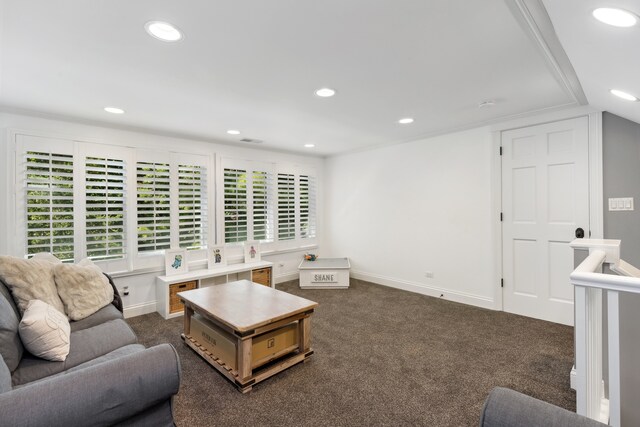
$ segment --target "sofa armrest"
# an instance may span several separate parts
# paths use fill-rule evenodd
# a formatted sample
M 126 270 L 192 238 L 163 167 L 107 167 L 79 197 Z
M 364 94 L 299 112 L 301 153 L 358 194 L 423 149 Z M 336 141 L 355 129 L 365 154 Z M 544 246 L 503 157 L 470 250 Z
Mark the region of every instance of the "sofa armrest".
M 107 277 L 110 284 L 111 285 L 114 292 L 114 297 L 112 303 L 122 314 L 123 312 L 123 306 L 122 299 L 116 286 L 112 278 L 109 274 L 103 272 L 103 274 Z
M 0 411 L 3 425 L 20 426 L 82 426 L 87 425 L 98 426 L 116 424 L 169 399 L 178 392 L 181 374 L 178 356 L 174 348 L 168 344 L 162 344 L 151 348 L 69 373 L 38 381 L 10 391 L 0 394 Z
M 480 427 L 524 427 L 531 426 L 564 427 L 568 426 L 583 427 L 606 427 L 606 425 L 551 404 L 506 388 L 497 387 L 492 390 L 485 402 L 480 421 Z

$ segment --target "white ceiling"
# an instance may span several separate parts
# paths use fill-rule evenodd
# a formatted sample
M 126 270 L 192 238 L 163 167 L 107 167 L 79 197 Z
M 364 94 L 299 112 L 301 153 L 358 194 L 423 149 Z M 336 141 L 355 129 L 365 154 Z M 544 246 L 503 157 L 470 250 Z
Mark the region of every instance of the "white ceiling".
M 628 28 L 619 28 L 606 25 L 594 19 L 591 14 L 593 10 L 599 7 L 615 7 L 625 9 L 640 16 L 640 0 L 543 0 L 555 28 L 557 35 L 574 67 L 590 105 L 600 110 L 607 111 L 636 122 L 640 123 L 640 102 L 628 102 L 615 97 L 609 93 L 609 89 L 619 89 L 640 98 L 640 25 Z
M 0 0 L 1 26 L 0 107 L 203 139 L 240 144 L 241 137 L 264 140 L 263 148 L 327 155 L 415 139 L 545 110 L 580 104 L 580 91 L 566 84 L 567 78 L 532 33 L 517 10 L 525 3 L 537 4 L 540 0 L 398 0 L 258 0 L 228 1 L 194 0 L 183 2 L 172 0 Z M 163 43 L 146 35 L 143 26 L 149 20 L 169 21 L 184 31 L 185 38 L 177 43 Z M 563 30 L 571 9 L 583 10 L 583 0 L 556 0 L 549 3 Z M 337 96 L 327 99 L 316 98 L 313 91 L 325 85 L 337 90 Z M 127 114 L 116 116 L 103 112 L 105 105 L 123 108 Z M 415 124 L 401 126 L 395 122 L 405 116 L 415 117 Z M 479 102 L 494 99 L 494 107 L 478 109 Z M 226 135 L 226 129 L 240 129 L 240 136 Z M 315 143 L 315 149 L 303 149 L 304 143 Z M 579 42 L 569 37 L 569 47 Z M 556 37 L 547 31 L 547 41 Z

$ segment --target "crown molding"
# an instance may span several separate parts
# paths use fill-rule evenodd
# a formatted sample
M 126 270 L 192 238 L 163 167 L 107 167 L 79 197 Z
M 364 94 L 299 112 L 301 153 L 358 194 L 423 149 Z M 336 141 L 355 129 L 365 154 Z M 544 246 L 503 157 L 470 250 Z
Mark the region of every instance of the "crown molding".
M 588 105 L 588 101 L 575 71 L 566 53 L 557 36 L 552 22 L 541 0 L 504 0 L 507 6 L 521 27 L 539 49 L 552 73 L 565 92 L 574 99 L 578 105 Z

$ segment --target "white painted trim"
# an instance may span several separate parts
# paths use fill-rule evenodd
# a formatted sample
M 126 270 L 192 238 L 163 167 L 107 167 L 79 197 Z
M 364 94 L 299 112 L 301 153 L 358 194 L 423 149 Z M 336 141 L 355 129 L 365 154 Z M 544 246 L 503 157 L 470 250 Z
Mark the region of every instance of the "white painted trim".
M 15 227 L 10 226 L 15 223 L 16 190 L 15 179 L 16 181 L 15 165 L 16 161 L 15 156 L 15 135 L 11 130 L 7 130 L 0 135 L 0 143 L 5 148 L 2 150 L 5 161 L 3 165 L 4 177 L 0 181 L 3 185 L 3 191 L 6 196 L 6 198 L 1 209 L 0 218 L 0 227 L 1 235 L 6 236 L 0 243 L 0 253 L 15 255 L 14 251 L 15 245 L 15 237 L 12 237 L 15 232 Z
M 598 421 L 599 421 L 604 424 L 609 424 L 610 416 L 610 400 L 603 397 L 602 397 L 600 405 L 601 410 L 600 413 Z M 602 389 L 602 396 L 604 396 L 604 382 L 603 380 Z
M 447 300 L 489 309 L 495 310 L 495 302 L 490 298 L 485 297 L 468 293 L 430 286 L 419 283 L 396 279 L 366 272 L 351 270 L 351 277 L 356 279 L 420 294 L 440 298 Z
M 607 292 L 608 316 L 607 320 L 608 330 L 608 352 L 609 390 L 609 400 L 610 404 L 609 411 L 609 425 L 616 427 L 620 427 L 621 423 L 621 389 L 620 366 L 620 325 L 619 302 L 619 292 L 610 290 Z
M 588 120 L 588 134 L 589 144 L 588 148 L 589 188 L 589 226 L 591 233 L 590 239 L 603 239 L 603 167 L 602 112 L 589 106 L 583 106 L 514 120 L 490 127 L 493 137 L 493 148 L 497 150 L 501 143 L 503 131 L 586 116 Z M 501 156 L 496 165 L 492 165 L 492 182 L 496 189 L 500 189 L 497 198 L 493 196 L 492 206 L 498 206 L 501 212 L 502 188 L 501 161 Z M 498 239 L 495 250 L 497 259 L 495 268 L 501 279 L 503 258 L 502 223 L 498 224 L 499 231 L 494 231 L 493 235 Z M 496 309 L 503 310 L 503 289 L 499 287 L 499 293 L 494 297 Z
M 296 270 L 296 272 L 287 273 L 278 275 L 274 275 L 274 283 L 277 284 L 299 279 L 299 274 Z
M 574 363 L 570 372 L 570 388 L 574 390 L 575 391 L 576 390 L 577 372 L 575 365 Z
M 578 104 L 587 106 L 588 102 L 576 73 L 561 43 L 556 34 L 550 18 L 541 0 L 506 0 L 505 2 L 524 31 L 538 48 L 545 59 L 550 70 L 567 95 L 571 97 Z
M 500 217 L 502 210 L 502 156 L 500 155 L 501 143 L 501 132 L 495 131 L 491 133 L 492 141 L 491 150 L 492 148 L 490 169 L 491 177 L 491 210 L 493 217 L 491 222 L 493 241 L 494 267 L 493 265 L 494 289 L 494 310 L 503 310 L 503 290 L 502 286 L 503 272 L 503 254 L 502 231 L 502 224 Z
M 588 116 L 593 113 L 601 113 L 601 111 L 589 106 L 581 106 L 577 107 L 567 108 L 559 110 L 515 119 L 506 121 L 490 126 L 490 131 L 494 132 L 498 132 L 532 126 L 565 120 L 584 116 Z
M 599 111 L 588 114 L 589 124 L 589 186 L 590 208 L 590 218 L 589 225 L 591 233 L 590 238 L 593 239 L 604 238 L 603 215 L 603 148 L 602 125 L 602 112 Z
M 129 306 L 124 307 L 123 313 L 125 318 L 129 318 L 151 313 L 156 312 L 156 301 L 154 301 L 136 304 Z

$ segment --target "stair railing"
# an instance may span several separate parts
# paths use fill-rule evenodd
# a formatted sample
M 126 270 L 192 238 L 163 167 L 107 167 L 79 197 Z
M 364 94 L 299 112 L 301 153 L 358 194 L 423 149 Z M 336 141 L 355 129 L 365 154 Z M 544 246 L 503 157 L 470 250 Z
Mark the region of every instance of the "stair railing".
M 620 323 L 619 296 L 621 292 L 640 293 L 640 270 L 639 270 L 620 259 L 620 240 L 575 239 L 570 245 L 573 249 L 588 250 L 589 254 L 570 275 L 570 280 L 575 289 L 575 305 L 576 397 L 577 413 L 609 424 L 615 427 L 620 427 L 621 421 L 620 407 L 621 403 L 620 386 Z M 602 338 L 603 326 L 602 318 L 603 292 L 607 295 L 608 399 L 604 397 L 603 376 Z M 611 270 L 623 275 L 603 274 L 603 264 L 608 264 Z

